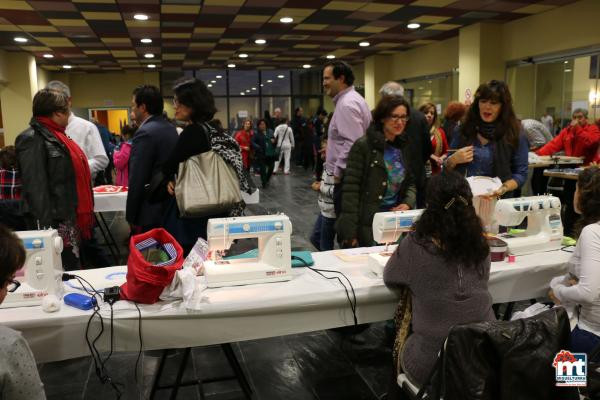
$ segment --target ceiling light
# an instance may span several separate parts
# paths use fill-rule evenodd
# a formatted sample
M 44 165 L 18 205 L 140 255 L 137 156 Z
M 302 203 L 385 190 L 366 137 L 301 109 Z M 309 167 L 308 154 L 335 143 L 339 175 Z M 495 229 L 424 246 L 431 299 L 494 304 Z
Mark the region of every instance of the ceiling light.
M 418 90 L 422 90 L 425 88 L 422 87 L 418 87 Z
M 156 65 L 154 64 L 150 64 L 146 66 L 151 69 L 157 68 L 156 67 Z
M 73 67 L 70 65 L 63 65 L 63 68 L 66 69 L 70 69 Z
M 143 43 L 147 44 L 152 43 L 152 39 L 148 38 L 144 38 L 139 41 L 142 43 Z
M 361 47 L 366 47 L 370 46 L 370 43 L 366 41 L 362 41 L 364 42 L 360 42 L 359 45 Z
M 208 84 L 208 85 L 206 86 L 210 88 L 214 86 L 212 84 Z
M 406 26 L 410 29 L 416 29 L 420 28 L 421 25 L 418 23 L 410 23 Z
M 292 23 L 294 21 L 293 18 L 289 17 L 282 17 L 281 19 L 280 17 L 280 22 L 283 23 Z
M 248 93 L 251 91 L 248 89 L 245 91 Z
M 277 77 L 280 79 L 282 79 L 286 76 L 282 75 L 279 75 Z
M 272 83 L 273 81 L 269 79 L 268 81 L 267 79 L 267 83 Z
M 264 84 L 260 84 L 261 87 L 264 87 Z
M 252 90 L 255 91 L 258 89 L 256 87 L 252 87 Z
M 331 54 L 330 54 L 325 57 L 328 59 L 335 59 L 336 57 L 335 55 Z
M 229 68 L 234 68 L 237 66 L 235 64 L 231 63 L 227 65 Z
M 144 14 L 135 14 L 133 18 L 136 20 L 143 21 L 145 21 L 149 19 L 148 15 Z
M 216 80 L 211 80 L 210 82 L 214 84 L 215 82 L 216 84 Z
M 55 57 L 51 54 L 44 54 L 43 57 L 49 59 L 53 58 Z
M 24 43 L 28 42 L 28 39 L 27 39 L 23 37 L 15 37 L 14 40 L 15 41 L 19 43 Z
M 155 57 L 154 54 L 150 53 L 147 53 L 143 56 L 146 58 L 153 58 Z
M 248 58 L 248 54 L 244 53 L 240 53 L 242 54 L 239 54 L 239 58 Z
M 240 92 L 240 95 L 244 96 L 246 94 L 244 92 Z
M 568 64 L 569 61 L 564 61 L 564 64 Z
M 261 45 L 266 44 L 266 40 L 264 39 L 256 39 L 255 42 L 255 44 L 257 44 Z
M 311 65 L 309 64 L 305 64 L 304 63 L 303 68 L 307 69 L 311 68 Z
M 223 77 L 220 75 L 216 75 L 217 80 L 218 79 L 221 79 Z
M 565 69 L 564 71 L 565 73 L 568 72 L 572 72 L 572 69 Z

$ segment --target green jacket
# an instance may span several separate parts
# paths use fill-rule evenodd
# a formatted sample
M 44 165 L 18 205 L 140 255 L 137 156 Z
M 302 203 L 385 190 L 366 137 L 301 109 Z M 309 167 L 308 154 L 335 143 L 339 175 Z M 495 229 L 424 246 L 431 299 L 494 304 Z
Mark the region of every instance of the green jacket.
M 350 151 L 343 179 L 341 215 L 337 218 L 336 229 L 339 240 L 349 240 L 357 238 L 360 246 L 373 246 L 372 223 L 374 214 L 381 211 L 381 203 L 387 187 L 387 173 L 384 160 L 384 134 L 372 124 L 368 129 L 366 134 L 355 142 Z M 399 204 L 405 203 L 414 209 L 416 202 L 416 188 L 414 178 L 409 167 L 411 160 L 406 136 L 402 135 L 395 140 L 402 150 L 403 160 L 405 164 L 406 176 L 401 186 L 399 198 L 403 200 Z

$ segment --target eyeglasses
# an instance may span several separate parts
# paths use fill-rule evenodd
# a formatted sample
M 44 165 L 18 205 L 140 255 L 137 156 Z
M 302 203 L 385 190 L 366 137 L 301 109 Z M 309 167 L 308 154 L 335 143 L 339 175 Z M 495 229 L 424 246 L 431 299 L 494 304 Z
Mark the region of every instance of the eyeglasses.
M 396 115 L 394 114 L 389 117 L 393 122 L 400 122 L 407 123 L 409 120 L 410 119 L 408 115 Z
M 19 281 L 11 279 L 10 279 L 6 281 L 6 287 L 8 292 L 14 292 L 19 288 L 21 284 Z

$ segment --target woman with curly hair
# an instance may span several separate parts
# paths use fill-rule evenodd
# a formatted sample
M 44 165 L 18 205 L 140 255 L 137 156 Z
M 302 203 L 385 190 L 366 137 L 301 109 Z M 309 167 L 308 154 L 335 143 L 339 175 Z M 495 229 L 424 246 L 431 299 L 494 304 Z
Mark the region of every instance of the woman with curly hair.
M 569 262 L 569 269 L 567 274 L 551 279 L 549 297 L 557 304 L 581 306 L 577 325 L 571 333 L 570 348 L 572 352 L 584 352 L 588 354 L 600 343 L 600 168 L 595 166 L 586 169 L 579 175 L 573 202 L 575 211 L 582 215 L 575 229 L 578 238 L 576 247 Z
M 445 132 L 448 143 L 451 143 L 453 139 L 453 134 L 457 126 L 459 126 L 465 114 L 467 109 L 466 105 L 458 101 L 454 101 L 449 103 L 443 115 L 444 119 L 442 126 L 442 128 Z
M 415 225 L 415 231 L 410 233 L 399 245 L 386 265 L 383 278 L 386 286 L 395 289 L 408 288 L 411 294 L 412 308 L 412 331 L 400 353 L 401 368 L 413 383 L 422 386 L 434 365 L 439 351 L 451 327 L 457 324 L 493 320 L 492 299 L 488 289 L 490 266 L 489 247 L 480 221 L 472 204 L 473 197 L 468 182 L 456 172 L 445 172 L 431 177 L 426 188 L 427 207 Z
M 450 147 L 457 150 L 447 158 L 445 164 L 447 169 L 457 171 L 466 176 L 477 176 L 498 177 L 502 182 L 501 187 L 490 196 L 502 196 L 519 188 L 525 183 L 528 171 L 528 156 L 529 146 L 527 137 L 513 109 L 512 98 L 508 86 L 502 81 L 493 80 L 482 84 L 477 89 L 473 103 L 467 113 L 464 124 L 457 128 L 460 133 L 454 134 Z

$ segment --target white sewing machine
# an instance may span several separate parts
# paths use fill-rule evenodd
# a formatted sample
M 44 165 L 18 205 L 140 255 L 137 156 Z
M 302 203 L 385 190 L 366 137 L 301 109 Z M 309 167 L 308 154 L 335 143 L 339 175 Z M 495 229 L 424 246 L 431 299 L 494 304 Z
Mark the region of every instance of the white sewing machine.
M 6 308 L 41 305 L 43 297 L 50 293 L 62 299 L 63 291 L 62 278 L 63 270 L 61 254 L 63 247 L 63 240 L 54 229 L 33 231 L 20 231 L 15 233 L 21 239 L 26 251 L 26 260 L 23 269 L 25 275 L 17 278 L 21 285 L 16 291 L 8 294 L 0 308 Z
M 292 230 L 291 222 L 286 215 L 273 215 L 209 219 L 207 229 L 207 236 L 211 259 L 204 262 L 204 273 L 206 277 L 208 287 L 218 287 L 291 280 L 291 251 L 290 238 Z M 258 237 L 258 257 L 254 259 L 250 258 L 225 260 L 216 258 L 216 252 L 229 249 L 234 239 Z
M 402 233 L 412 230 L 414 224 L 418 218 L 422 215 L 424 209 L 418 209 L 414 210 L 375 213 L 372 226 L 373 230 L 373 237 L 375 242 L 388 244 L 396 242 Z M 386 246 L 385 251 L 368 255 L 368 268 L 378 276 L 382 276 L 384 267 L 397 246 L 397 245 Z
M 525 232 L 517 234 L 502 234 L 497 236 L 507 243 L 509 253 L 515 255 L 523 255 L 543 251 L 547 251 L 560 249 L 563 235 L 563 228 L 560 215 L 561 209 L 561 203 L 559 199 L 550 195 L 545 195 L 498 200 L 495 207 L 495 217 L 498 224 L 504 226 L 518 226 L 527 216 L 527 228 Z

